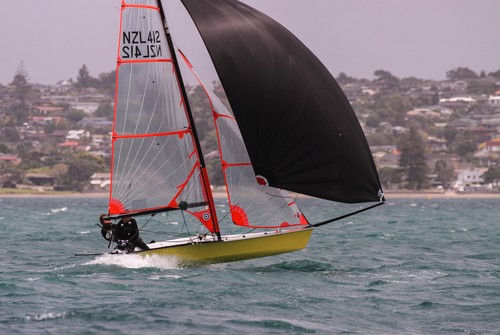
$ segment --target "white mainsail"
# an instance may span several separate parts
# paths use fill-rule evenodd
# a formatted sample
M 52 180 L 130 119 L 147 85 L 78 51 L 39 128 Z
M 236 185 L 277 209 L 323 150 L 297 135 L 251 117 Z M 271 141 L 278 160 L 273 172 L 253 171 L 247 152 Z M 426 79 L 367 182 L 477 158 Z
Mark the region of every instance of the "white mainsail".
M 119 214 L 141 212 L 169 208 L 177 208 L 181 201 L 200 206 L 202 212 L 206 211 L 207 197 L 201 175 L 200 162 L 181 89 L 167 40 L 163 23 L 156 1 L 139 0 L 122 2 L 120 38 L 117 65 L 117 85 L 113 139 L 112 179 L 109 214 Z

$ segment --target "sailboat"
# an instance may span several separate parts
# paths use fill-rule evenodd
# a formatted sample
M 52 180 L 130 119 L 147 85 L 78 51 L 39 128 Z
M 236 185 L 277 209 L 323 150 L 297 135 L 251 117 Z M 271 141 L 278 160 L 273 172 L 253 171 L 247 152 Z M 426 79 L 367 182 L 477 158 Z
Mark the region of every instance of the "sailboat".
M 107 220 L 116 220 L 126 216 L 134 217 L 179 212 L 195 220 L 204 231 L 184 237 L 148 243 L 149 250 L 137 250 L 132 252 L 142 255 L 174 256 L 184 263 L 210 263 L 234 261 L 280 254 L 305 248 L 314 229 L 324 224 L 380 205 L 385 201 L 378 175 L 368 144 L 350 103 L 333 77 L 315 55 L 296 37 L 280 24 L 261 12 L 237 0 L 180 0 L 191 17 L 206 46 L 230 105 L 230 112 L 197 74 L 185 55 L 175 47 L 162 2 L 155 0 L 122 0 L 117 67 L 117 80 L 112 143 L 111 184 Z M 232 227 L 240 226 L 246 233 L 226 234 L 227 229 L 216 208 L 204 156 L 185 86 L 181 65 L 193 72 L 209 99 L 217 140 Z M 310 223 L 300 210 L 290 192 L 342 203 L 374 203 L 367 207 L 332 220 L 316 223 Z

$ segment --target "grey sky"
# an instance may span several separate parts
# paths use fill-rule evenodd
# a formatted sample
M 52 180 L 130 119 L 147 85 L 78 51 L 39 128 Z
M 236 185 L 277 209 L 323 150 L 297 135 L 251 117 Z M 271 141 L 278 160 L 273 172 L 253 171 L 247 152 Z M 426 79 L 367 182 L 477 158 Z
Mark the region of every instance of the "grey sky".
M 496 0 L 270 0 L 243 0 L 248 4 L 262 11 L 281 23 L 295 34 L 318 56 L 334 75 L 342 72 L 355 77 L 372 78 L 373 72 L 379 69 L 387 70 L 399 77 L 415 76 L 421 78 L 444 79 L 446 71 L 463 65 L 477 72 L 483 70 L 490 72 L 500 69 L 500 1 Z M 115 69 L 117 47 L 120 0 L 25 0 L 21 1 L 3 1 L 0 13 L 0 84 L 10 83 L 22 59 L 32 82 L 53 84 L 62 79 L 75 79 L 79 68 L 85 63 L 93 76 Z M 208 64 L 207 55 L 192 23 L 177 0 L 163 0 L 176 45 L 183 50 L 201 75 L 213 79 L 213 69 Z

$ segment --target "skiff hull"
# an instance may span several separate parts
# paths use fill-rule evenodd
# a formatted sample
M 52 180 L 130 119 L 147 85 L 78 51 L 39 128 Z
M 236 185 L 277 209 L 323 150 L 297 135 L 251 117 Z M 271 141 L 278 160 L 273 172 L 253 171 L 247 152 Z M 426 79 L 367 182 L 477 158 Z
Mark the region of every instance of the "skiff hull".
M 311 235 L 313 228 L 306 228 L 297 230 L 283 231 L 274 231 L 262 233 L 256 233 L 222 236 L 222 241 L 214 241 L 211 237 L 201 240 L 196 237 L 188 239 L 181 239 L 148 244 L 150 250 L 135 252 L 136 254 L 144 256 L 158 255 L 159 256 L 171 256 L 176 258 L 181 264 L 203 264 L 229 262 L 270 256 L 300 250 L 306 247 Z

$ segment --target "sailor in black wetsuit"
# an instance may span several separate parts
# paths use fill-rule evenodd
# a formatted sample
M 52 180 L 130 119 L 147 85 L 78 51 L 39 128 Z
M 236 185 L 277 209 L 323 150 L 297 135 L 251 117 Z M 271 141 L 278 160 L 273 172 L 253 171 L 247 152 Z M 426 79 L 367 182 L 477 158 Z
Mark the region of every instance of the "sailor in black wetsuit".
M 102 224 L 102 228 L 101 233 L 105 239 L 109 241 L 112 238 L 113 241 L 119 243 L 119 246 L 126 246 L 132 252 L 136 246 L 137 247 L 143 250 L 148 250 L 150 249 L 142 239 L 139 235 L 139 231 L 136 220 L 129 216 L 123 217 L 117 224 L 113 224 L 104 220 L 104 216 L 101 216 L 100 220 Z

